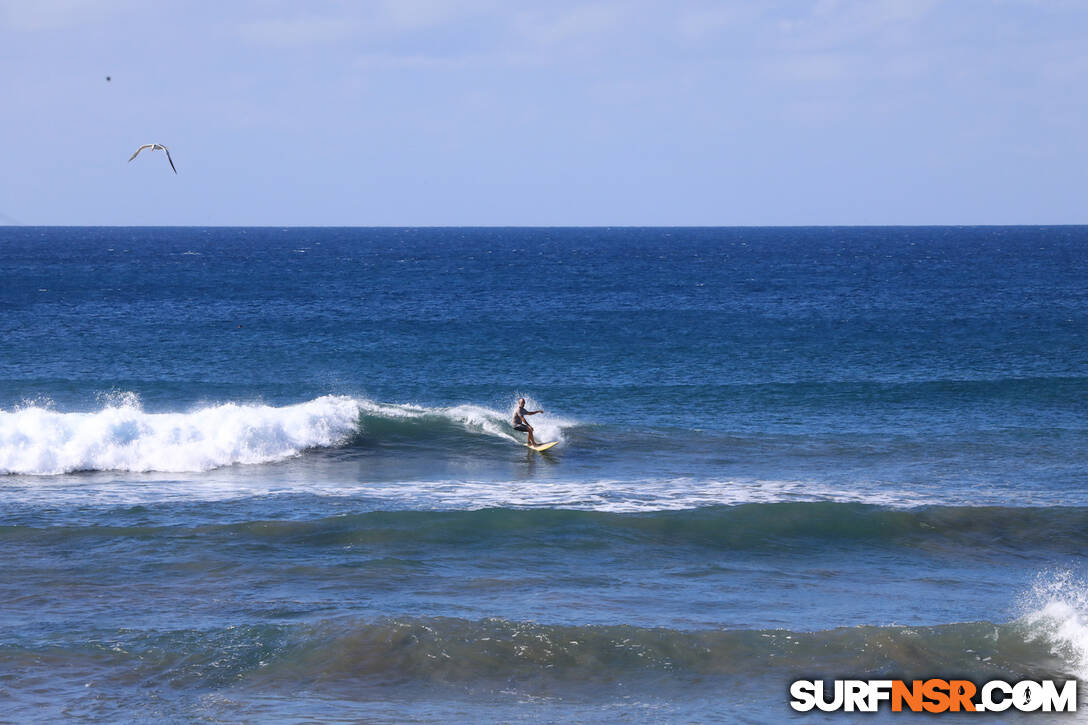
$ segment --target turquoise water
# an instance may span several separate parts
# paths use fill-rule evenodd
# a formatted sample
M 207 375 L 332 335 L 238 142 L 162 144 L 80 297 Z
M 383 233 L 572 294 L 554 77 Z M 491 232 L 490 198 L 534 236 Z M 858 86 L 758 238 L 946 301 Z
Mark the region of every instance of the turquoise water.
M 1088 532 L 1088 228 L 491 229 L 7 228 L 0 229 L 0 695 L 14 719 L 489 721 L 777 721 L 790 716 L 785 692 L 796 676 L 1077 676 L 1088 667 L 1088 589 L 1083 580 Z M 519 395 L 547 412 L 531 419 L 541 439 L 561 441 L 549 454 L 529 453 L 508 423 Z

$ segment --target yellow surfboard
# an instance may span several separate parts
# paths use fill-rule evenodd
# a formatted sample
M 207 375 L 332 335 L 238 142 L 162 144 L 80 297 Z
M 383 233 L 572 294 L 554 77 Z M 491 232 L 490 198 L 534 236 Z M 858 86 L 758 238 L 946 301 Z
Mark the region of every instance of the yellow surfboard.
M 530 449 L 539 452 L 545 451 L 553 447 L 558 444 L 558 441 L 549 442 L 541 444 L 534 446 L 528 444 L 524 444 Z

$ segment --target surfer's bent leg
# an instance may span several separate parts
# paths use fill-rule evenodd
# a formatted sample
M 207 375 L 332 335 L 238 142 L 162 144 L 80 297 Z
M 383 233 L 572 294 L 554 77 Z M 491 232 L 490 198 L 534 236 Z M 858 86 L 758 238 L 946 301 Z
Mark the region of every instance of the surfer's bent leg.
M 536 445 L 533 434 L 533 428 L 527 424 L 519 424 L 514 425 L 515 430 L 522 432 L 526 432 L 528 436 L 528 445 Z

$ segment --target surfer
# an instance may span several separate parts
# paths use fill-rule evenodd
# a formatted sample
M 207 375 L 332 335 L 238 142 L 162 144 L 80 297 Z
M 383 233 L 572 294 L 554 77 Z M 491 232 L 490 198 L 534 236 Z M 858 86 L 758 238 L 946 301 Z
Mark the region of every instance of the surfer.
M 532 426 L 528 424 L 527 416 L 545 412 L 543 410 L 531 411 L 525 410 L 525 398 L 520 398 L 518 408 L 515 412 L 513 418 L 513 426 L 515 430 L 528 433 L 528 443 L 531 447 L 537 445 L 534 438 L 533 432 L 534 430 Z

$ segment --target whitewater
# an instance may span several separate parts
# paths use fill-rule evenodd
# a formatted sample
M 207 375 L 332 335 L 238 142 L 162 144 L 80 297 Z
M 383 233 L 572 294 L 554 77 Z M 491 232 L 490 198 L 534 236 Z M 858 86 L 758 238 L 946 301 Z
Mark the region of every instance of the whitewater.
M 516 443 L 511 426 L 502 424 L 513 415 L 469 404 L 442 408 L 384 404 L 343 396 L 325 396 L 303 403 L 279 407 L 256 404 L 224 403 L 181 413 L 144 412 L 135 393 L 113 395 L 116 400 L 93 412 L 61 412 L 34 404 L 10 411 L 0 410 L 0 474 L 49 475 L 85 471 L 172 472 L 202 472 L 224 466 L 282 461 L 308 450 L 343 445 L 354 437 L 366 437 L 371 423 L 400 421 L 413 425 L 453 425 L 467 434 L 484 435 Z M 540 424 L 539 434 L 549 440 L 562 440 L 562 430 L 572 423 L 555 419 Z

